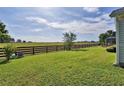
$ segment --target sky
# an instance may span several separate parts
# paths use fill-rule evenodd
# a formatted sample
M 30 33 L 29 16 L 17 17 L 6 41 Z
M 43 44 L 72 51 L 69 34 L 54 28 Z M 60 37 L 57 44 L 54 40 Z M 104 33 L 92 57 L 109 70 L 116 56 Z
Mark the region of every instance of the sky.
M 59 42 L 63 41 L 63 33 L 68 32 L 72 32 L 76 34 L 77 36 L 77 41 L 98 41 L 99 38 L 98 37 L 100 33 L 103 33 L 107 31 L 108 30 L 114 30 L 115 32 L 115 24 L 114 19 L 109 17 L 110 13 L 114 10 L 119 9 L 116 7 L 26 7 L 1 7 L 0 10 L 0 20 L 6 24 L 6 28 L 9 32 L 10 35 L 17 40 L 18 39 L 29 41 L 38 42 Z

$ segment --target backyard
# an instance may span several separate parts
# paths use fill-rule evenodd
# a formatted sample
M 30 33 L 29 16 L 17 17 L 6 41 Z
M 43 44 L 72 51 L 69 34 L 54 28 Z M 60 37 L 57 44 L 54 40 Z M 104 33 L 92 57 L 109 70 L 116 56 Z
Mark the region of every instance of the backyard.
M 36 55 L 30 56 L 26 56 L 23 58 L 10 60 L 10 62 L 5 64 L 0 64 L 0 85 L 47 85 L 94 85 L 124 85 L 124 69 L 122 68 L 116 67 L 112 65 L 115 61 L 115 53 L 112 53 L 106 52 L 106 48 L 100 47 L 94 47 L 90 48 L 84 48 L 76 50 L 68 51 L 53 52 L 49 53 Z

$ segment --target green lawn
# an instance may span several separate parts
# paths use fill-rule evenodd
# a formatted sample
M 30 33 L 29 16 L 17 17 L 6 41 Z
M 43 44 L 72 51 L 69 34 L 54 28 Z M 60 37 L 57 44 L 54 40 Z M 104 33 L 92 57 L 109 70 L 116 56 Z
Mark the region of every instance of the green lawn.
M 59 45 L 63 45 L 63 42 L 34 42 L 32 43 L 11 43 L 12 44 L 16 47 L 27 46 L 46 46 Z M 4 47 L 5 45 L 10 44 L 10 43 L 0 43 L 0 47 Z M 85 42 L 77 42 L 74 44 L 85 44 Z
M 109 53 L 105 51 L 105 48 L 99 47 L 93 47 L 91 48 L 87 48 L 73 51 L 69 51 L 53 52 L 45 54 L 31 56 L 27 56 L 23 58 L 13 60 L 12 59 L 10 63 L 4 64 L 0 64 L 0 85 L 124 85 L 124 69 L 122 68 L 112 66 L 112 65 L 115 60 L 115 54 L 113 53 Z

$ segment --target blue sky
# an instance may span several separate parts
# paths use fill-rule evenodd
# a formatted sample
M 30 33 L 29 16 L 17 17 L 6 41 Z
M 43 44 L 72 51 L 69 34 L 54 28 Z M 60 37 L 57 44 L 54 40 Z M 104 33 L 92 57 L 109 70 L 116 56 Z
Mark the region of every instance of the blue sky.
M 110 13 L 117 8 L 113 7 L 89 7 L 58 7 L 54 8 L 46 7 L 34 7 L 36 8 L 31 7 L 25 8 L 17 7 L 9 8 L 11 7 L 6 7 L 4 8 L 0 8 L 0 20 L 6 24 L 10 35 L 14 38 L 16 39 L 20 39 L 28 41 L 41 42 L 59 42 L 63 40 L 63 36 L 62 33 L 67 32 L 75 32 L 73 33 L 77 34 L 77 41 L 92 40 L 98 41 L 98 35 L 110 29 L 112 30 L 116 30 L 115 29 L 114 19 L 111 19 L 109 16 Z

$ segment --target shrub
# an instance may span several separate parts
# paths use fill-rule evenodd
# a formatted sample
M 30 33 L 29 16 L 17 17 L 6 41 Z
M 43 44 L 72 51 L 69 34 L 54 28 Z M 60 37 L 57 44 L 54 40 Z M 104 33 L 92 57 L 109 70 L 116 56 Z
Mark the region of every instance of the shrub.
M 117 53 L 116 52 L 116 46 L 111 46 L 110 48 L 109 46 L 106 50 L 106 51 L 111 52 Z
M 15 53 L 16 49 L 16 48 L 9 44 L 5 46 L 4 47 L 4 51 L 6 58 L 7 61 L 9 61 L 12 54 Z

